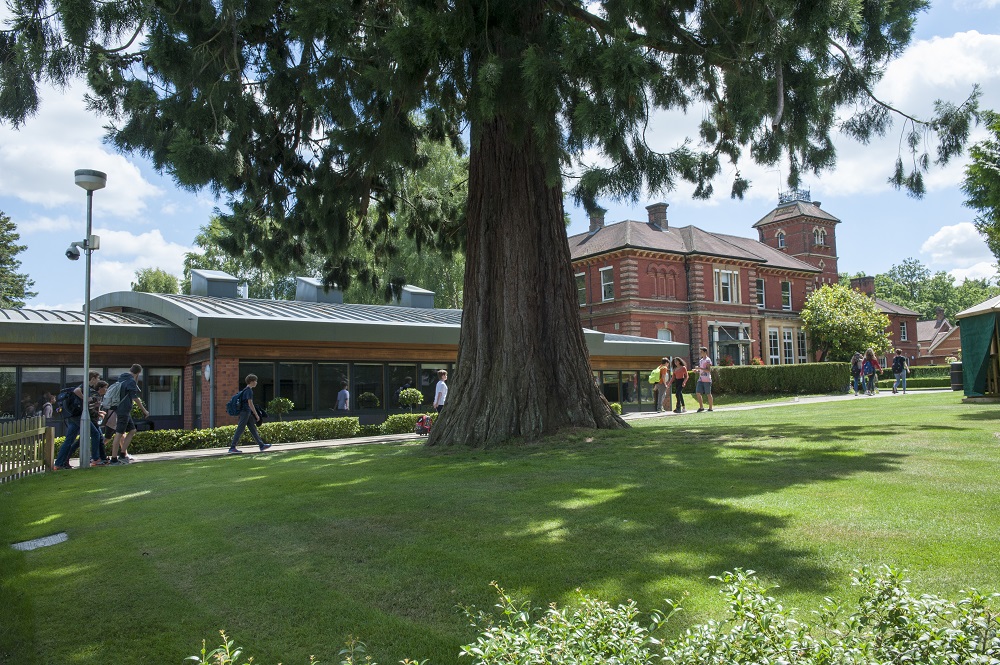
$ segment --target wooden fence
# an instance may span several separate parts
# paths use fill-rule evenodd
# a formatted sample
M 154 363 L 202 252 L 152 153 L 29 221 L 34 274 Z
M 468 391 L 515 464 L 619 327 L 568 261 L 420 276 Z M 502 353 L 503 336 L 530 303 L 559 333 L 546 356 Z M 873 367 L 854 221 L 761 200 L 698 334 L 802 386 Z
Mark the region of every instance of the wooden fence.
M 40 415 L 35 417 L 0 423 L 0 483 L 5 482 L 34 473 L 39 473 L 51 468 L 54 460 L 54 430 L 46 425 L 46 419 Z

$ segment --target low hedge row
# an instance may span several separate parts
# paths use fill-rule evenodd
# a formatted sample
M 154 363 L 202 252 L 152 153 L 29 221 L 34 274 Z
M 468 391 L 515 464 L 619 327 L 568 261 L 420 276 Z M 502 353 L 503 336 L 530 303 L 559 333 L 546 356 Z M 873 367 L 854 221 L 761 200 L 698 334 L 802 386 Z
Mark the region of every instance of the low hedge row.
M 392 414 L 384 423 L 372 425 L 359 425 L 358 417 L 348 417 L 263 423 L 259 429 L 261 437 L 268 443 L 294 443 L 321 440 L 392 434 L 413 433 L 416 421 L 422 414 L 418 413 Z M 138 432 L 130 445 L 130 453 L 148 453 L 226 447 L 230 445 L 236 429 L 235 424 L 210 429 L 192 430 L 159 430 Z M 249 445 L 254 444 L 249 432 L 244 432 L 239 443 Z M 437 418 L 434 412 L 432 419 Z
M 934 366 L 911 366 L 907 381 L 911 378 L 918 378 L 922 379 L 936 377 L 950 377 L 951 365 L 938 365 Z M 880 375 L 880 379 L 884 379 L 895 378 L 890 366 L 883 369 Z
M 950 377 L 929 377 L 927 378 L 907 378 L 906 383 L 907 388 L 951 388 Z M 879 389 L 890 389 L 896 380 L 894 379 L 883 379 L 878 381 Z
M 828 362 L 785 365 L 741 366 L 718 367 L 713 369 L 713 394 L 815 394 L 843 392 L 850 381 L 850 370 L 849 363 Z M 697 377 L 696 370 L 692 374 L 687 387 L 692 393 Z

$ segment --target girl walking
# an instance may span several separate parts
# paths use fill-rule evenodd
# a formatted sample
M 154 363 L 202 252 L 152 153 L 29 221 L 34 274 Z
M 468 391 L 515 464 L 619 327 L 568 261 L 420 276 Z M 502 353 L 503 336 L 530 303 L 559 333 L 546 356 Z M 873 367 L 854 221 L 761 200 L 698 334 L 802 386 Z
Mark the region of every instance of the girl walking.
M 675 398 L 676 407 L 672 412 L 677 413 L 687 412 L 684 404 L 683 389 L 686 385 L 688 378 L 688 372 L 684 360 L 678 356 L 675 356 L 672 363 L 672 385 L 675 391 L 676 399 Z

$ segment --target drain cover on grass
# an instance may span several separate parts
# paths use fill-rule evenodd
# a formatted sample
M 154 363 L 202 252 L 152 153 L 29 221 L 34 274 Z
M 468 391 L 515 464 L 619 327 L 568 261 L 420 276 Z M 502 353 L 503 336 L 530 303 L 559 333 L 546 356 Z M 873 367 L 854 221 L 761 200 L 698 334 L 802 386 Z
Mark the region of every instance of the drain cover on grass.
M 23 551 L 29 551 L 44 547 L 61 543 L 68 540 L 68 535 L 64 532 L 60 532 L 52 535 L 32 540 L 11 544 L 12 549 Z

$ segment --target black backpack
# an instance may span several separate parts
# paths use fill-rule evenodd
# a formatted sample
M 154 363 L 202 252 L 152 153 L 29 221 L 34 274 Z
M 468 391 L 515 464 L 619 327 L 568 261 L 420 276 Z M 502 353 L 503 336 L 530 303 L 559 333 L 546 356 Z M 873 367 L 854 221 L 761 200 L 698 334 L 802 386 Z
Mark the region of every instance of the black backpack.
M 54 413 L 54 417 L 65 418 L 74 418 L 82 416 L 83 406 L 83 400 L 75 393 L 77 386 L 68 386 L 61 389 L 56 398 L 56 408 Z
M 897 356 L 893 358 L 892 365 L 892 369 L 894 373 L 903 373 L 905 366 L 905 358 L 902 356 Z

